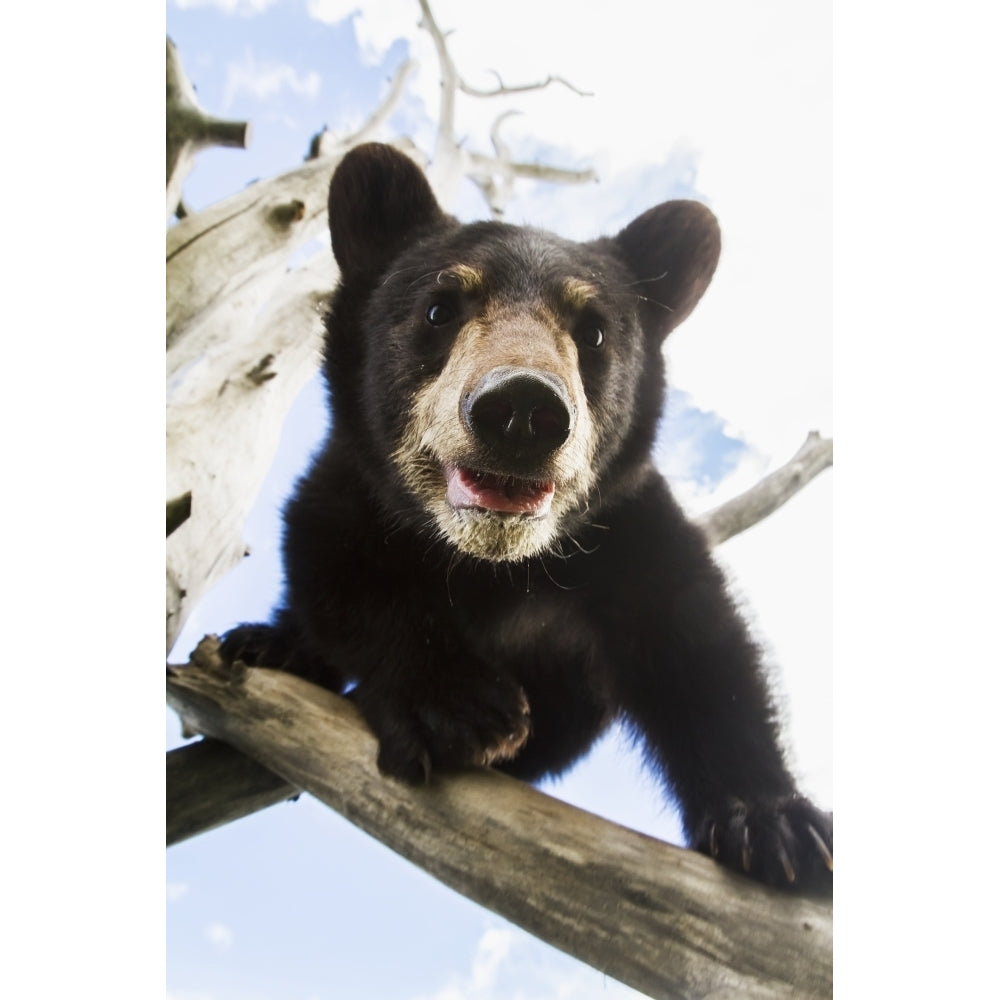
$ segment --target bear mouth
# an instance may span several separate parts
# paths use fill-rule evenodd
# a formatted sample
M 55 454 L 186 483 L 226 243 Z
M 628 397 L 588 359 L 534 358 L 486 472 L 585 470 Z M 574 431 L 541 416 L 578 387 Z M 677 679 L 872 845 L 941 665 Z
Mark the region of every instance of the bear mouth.
M 445 467 L 447 487 L 446 500 L 453 510 L 476 510 L 505 515 L 528 515 L 532 517 L 543 517 L 550 509 L 555 490 L 554 482 L 523 479 L 460 467 Z

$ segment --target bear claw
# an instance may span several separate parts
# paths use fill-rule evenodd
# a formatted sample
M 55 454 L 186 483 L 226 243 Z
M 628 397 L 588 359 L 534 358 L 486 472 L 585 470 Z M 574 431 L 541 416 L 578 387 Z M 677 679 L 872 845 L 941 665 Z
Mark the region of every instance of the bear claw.
M 808 824 L 808 831 L 814 842 L 826 866 L 830 872 L 833 872 L 833 857 L 831 852 L 819 833 L 812 824 Z
M 705 818 L 699 835 L 694 838 L 694 846 L 726 866 L 771 885 L 816 887 L 828 892 L 833 868 L 832 843 L 832 816 L 822 812 L 800 796 L 790 795 L 748 803 L 733 799 L 721 813 Z

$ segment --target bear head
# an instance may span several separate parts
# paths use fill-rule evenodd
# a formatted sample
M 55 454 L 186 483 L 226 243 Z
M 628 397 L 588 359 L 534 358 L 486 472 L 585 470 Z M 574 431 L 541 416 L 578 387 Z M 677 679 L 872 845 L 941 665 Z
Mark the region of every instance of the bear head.
M 440 208 L 422 171 L 407 156 L 384 144 L 366 144 L 353 149 L 339 165 L 330 184 L 329 213 L 333 250 L 342 276 L 327 318 L 325 372 L 331 390 L 335 437 L 389 523 L 408 526 L 442 540 L 451 551 L 496 562 L 518 561 L 559 548 L 578 526 L 637 489 L 651 468 L 650 452 L 663 403 L 664 381 L 661 348 L 664 337 L 690 313 L 711 281 L 720 253 L 719 227 L 712 213 L 697 201 L 666 201 L 639 216 L 616 236 L 578 244 L 539 230 L 496 222 L 461 224 Z

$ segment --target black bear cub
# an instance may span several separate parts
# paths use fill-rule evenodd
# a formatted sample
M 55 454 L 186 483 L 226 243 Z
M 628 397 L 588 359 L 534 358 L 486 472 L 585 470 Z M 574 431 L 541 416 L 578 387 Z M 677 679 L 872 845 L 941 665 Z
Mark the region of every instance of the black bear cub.
M 832 818 L 798 794 L 779 747 L 775 713 L 755 647 L 698 530 L 688 524 L 650 458 L 665 395 L 662 339 L 690 313 L 711 281 L 721 246 L 713 213 L 694 201 L 669 201 L 646 211 L 616 236 L 578 245 L 538 230 L 491 222 L 463 225 L 442 211 L 418 166 L 389 146 L 368 143 L 348 153 L 334 174 L 328 199 L 333 248 L 342 275 L 327 318 L 324 368 L 334 420 L 330 436 L 286 508 L 284 548 L 286 596 L 271 625 L 243 625 L 227 634 L 222 651 L 230 660 L 283 668 L 336 691 L 349 691 L 379 740 L 378 766 L 389 776 L 420 783 L 434 770 L 490 765 L 530 781 L 568 769 L 614 719 L 625 719 L 681 808 L 686 835 L 694 847 L 771 885 L 828 886 L 832 877 Z

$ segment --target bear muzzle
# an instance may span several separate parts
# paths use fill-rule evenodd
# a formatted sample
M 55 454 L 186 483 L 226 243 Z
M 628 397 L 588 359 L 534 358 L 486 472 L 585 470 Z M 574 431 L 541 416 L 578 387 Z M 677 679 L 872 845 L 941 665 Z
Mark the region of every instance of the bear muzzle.
M 556 483 L 536 474 L 569 438 L 575 421 L 575 410 L 565 383 L 555 374 L 531 368 L 504 365 L 493 368 L 480 378 L 472 389 L 463 393 L 460 406 L 462 422 L 483 455 L 490 470 L 446 465 L 447 503 L 455 510 L 477 510 L 500 514 L 541 517 L 549 513 Z
M 520 314 L 517 322 L 470 323 L 456 338 L 447 365 L 438 375 L 427 380 L 414 396 L 409 419 L 392 457 L 414 498 L 431 518 L 438 535 L 463 554 L 496 562 L 516 562 L 555 547 L 570 518 L 589 508 L 594 472 L 595 427 L 575 363 L 576 349 L 569 334 L 557 336 L 552 325 L 529 324 Z

